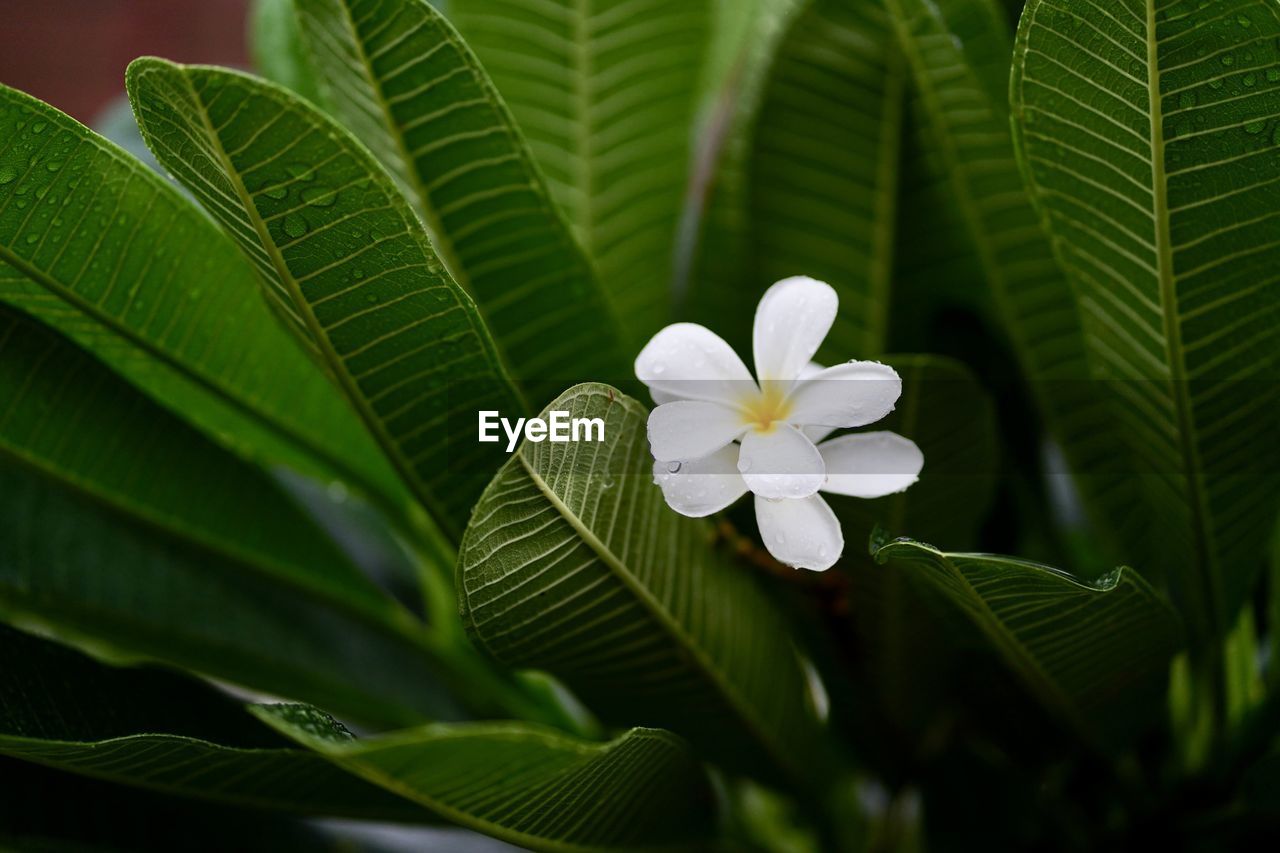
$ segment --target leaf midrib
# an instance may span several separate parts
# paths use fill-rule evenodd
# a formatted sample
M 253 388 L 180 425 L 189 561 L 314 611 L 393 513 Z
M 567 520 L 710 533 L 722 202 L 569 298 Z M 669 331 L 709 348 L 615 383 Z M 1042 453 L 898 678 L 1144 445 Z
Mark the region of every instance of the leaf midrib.
M 1208 518 L 1201 463 L 1194 433 L 1194 423 L 1181 329 L 1177 283 L 1173 267 L 1173 248 L 1165 157 L 1165 146 L 1155 0 L 1146 0 L 1147 27 L 1146 36 L 1152 172 L 1153 178 L 1153 209 L 1157 255 L 1158 284 L 1162 313 L 1170 386 L 1179 430 L 1179 449 L 1182 456 L 1196 552 L 1196 568 L 1208 605 L 1204 610 L 1207 614 L 1209 636 L 1218 636 L 1221 624 L 1220 606 L 1221 598 Z
M 1016 655 L 1018 659 L 1034 676 L 1034 682 L 1039 685 L 1050 705 L 1058 708 L 1065 718 L 1088 743 L 1094 744 L 1093 736 L 1075 705 L 1047 674 L 1021 640 L 1008 629 L 970 582 L 967 577 L 950 559 L 950 555 L 930 546 L 914 542 L 891 542 L 876 553 L 877 560 L 885 551 L 890 558 L 898 548 L 908 548 L 933 555 L 949 574 L 961 583 L 983 617 L 981 630 L 1000 648 L 1008 650 Z M 998 626 L 999 630 L 990 630 L 991 625 Z
M 380 445 L 403 480 L 408 483 L 419 501 L 432 510 L 431 516 L 436 523 L 454 528 L 447 511 L 422 485 L 419 478 L 367 403 L 316 318 L 270 234 L 236 168 L 227 153 L 214 127 L 206 105 L 196 89 L 187 68 L 174 66 L 191 96 L 211 147 L 240 198 L 245 213 L 285 287 L 300 310 L 304 323 L 352 407 L 356 409 L 365 425 L 378 439 Z
M 452 821 L 514 844 L 561 853 L 597 853 L 599 846 L 570 843 L 506 827 L 446 804 L 368 762 L 363 753 L 375 751 L 384 746 L 389 748 L 416 744 L 411 742 L 363 744 L 359 741 L 337 744 L 321 740 L 285 724 L 278 724 L 269 716 L 258 715 L 270 725 L 297 739 L 313 741 L 312 748 L 355 775 L 436 812 Z M 586 746 L 579 753 L 575 768 L 615 750 L 621 744 L 621 738 L 606 743 L 596 749 Z M 686 849 L 682 844 L 663 848 L 675 852 Z M 520 733 L 512 732 L 511 740 L 521 740 Z M 627 851 L 633 847 L 608 848 Z M 549 738 L 543 741 L 550 744 Z
M 768 730 L 756 717 L 751 707 L 721 675 L 702 649 L 669 614 L 663 606 L 635 577 L 622 562 L 577 516 L 558 496 L 532 466 L 522 451 L 517 451 L 517 457 L 528 476 L 562 517 L 614 575 L 645 607 L 659 624 L 682 648 L 686 649 L 706 678 L 770 754 L 775 762 L 798 779 L 804 778 L 802 768 L 792 764 L 785 751 L 778 746 L 768 734 Z

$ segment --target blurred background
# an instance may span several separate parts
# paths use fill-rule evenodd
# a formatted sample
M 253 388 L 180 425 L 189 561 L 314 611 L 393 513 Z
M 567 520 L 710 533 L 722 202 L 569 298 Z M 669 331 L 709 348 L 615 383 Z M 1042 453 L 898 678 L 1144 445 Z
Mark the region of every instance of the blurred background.
M 0 0 L 0 20 L 4 21 L 0 52 L 0 81 L 49 102 L 84 123 L 95 124 L 123 91 L 125 67 L 131 60 L 142 54 L 160 54 L 177 61 L 247 66 L 245 14 L 250 0 Z

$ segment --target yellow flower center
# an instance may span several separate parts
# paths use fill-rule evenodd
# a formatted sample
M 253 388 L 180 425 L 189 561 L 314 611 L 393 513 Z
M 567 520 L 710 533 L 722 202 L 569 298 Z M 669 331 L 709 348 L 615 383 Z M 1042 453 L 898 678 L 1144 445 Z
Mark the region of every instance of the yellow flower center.
M 757 431 L 766 432 L 771 431 L 777 423 L 786 423 L 792 408 L 784 392 L 773 383 L 764 382 L 762 390 L 752 392 L 743 402 L 744 416 L 747 423 Z

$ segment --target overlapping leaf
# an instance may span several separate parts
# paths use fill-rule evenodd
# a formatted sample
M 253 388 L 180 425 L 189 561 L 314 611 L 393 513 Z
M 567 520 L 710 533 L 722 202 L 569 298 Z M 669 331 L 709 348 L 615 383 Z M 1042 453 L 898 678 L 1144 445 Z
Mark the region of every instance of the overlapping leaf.
M 20 306 L 66 333 L 156 399 L 227 446 L 261 461 L 287 465 L 322 479 L 341 478 L 399 502 L 404 490 L 340 395 L 279 327 L 261 303 L 251 269 L 212 223 L 155 174 L 66 115 L 19 92 L 0 86 L 0 300 Z
M 53 332 L 7 308 L 0 310 L 0 611 L 8 621 L 40 625 L 63 637 L 116 656 L 164 661 L 275 694 L 305 697 L 365 720 L 393 724 L 460 713 L 442 686 L 448 677 L 409 619 L 359 574 L 267 476 L 224 452 Z
M 398 793 L 455 822 L 527 848 L 550 851 L 588 851 L 666 847 L 703 848 L 708 836 L 711 800 L 705 777 L 684 741 L 660 730 L 634 729 L 605 744 L 584 743 L 554 731 L 517 723 L 433 725 L 373 738 L 356 739 L 315 708 L 293 705 L 257 706 L 256 714 L 285 734 L 359 776 Z
M 1114 476 L 1116 437 L 1104 400 L 1090 379 L 1081 324 L 1070 285 L 1062 273 L 1025 192 L 1008 128 L 1007 75 L 1012 44 L 1001 9 L 991 0 L 962 0 L 942 6 L 918 0 L 888 0 L 890 15 L 919 92 L 927 141 L 937 152 L 941 168 L 1000 317 L 1022 365 L 1023 374 L 1052 434 L 1062 447 L 1095 520 L 1118 538 L 1133 534 L 1136 523 L 1129 478 Z
M 840 312 L 821 354 L 832 360 L 880 356 L 885 350 L 894 246 L 906 73 L 881 2 L 851 3 L 841 0 L 815 0 L 796 19 L 778 51 L 755 129 L 750 167 L 753 267 L 751 292 L 762 292 L 769 283 L 790 275 L 807 274 L 831 284 L 841 296 Z M 750 329 L 749 315 L 737 323 L 741 329 Z M 755 300 L 739 299 L 749 313 Z
M 677 310 L 706 325 L 730 325 L 726 319 L 751 320 L 741 303 L 751 297 L 742 287 L 750 278 L 748 170 L 752 135 L 769 74 L 793 18 L 807 5 L 803 0 L 752 0 L 743 3 L 718 5 L 705 75 L 705 92 L 695 136 L 696 143 L 677 245 L 673 285 Z
M 806 685 L 785 627 L 748 573 L 709 548 L 709 527 L 670 511 L 653 481 L 644 407 L 606 386 L 584 384 L 565 393 L 549 407 L 574 417 L 603 419 L 603 442 L 524 443 L 482 496 L 460 550 L 459 581 L 463 619 L 478 644 L 508 666 L 544 668 L 566 681 L 592 708 L 614 723 L 663 726 L 686 736 L 706 754 L 736 767 L 781 769 L 799 779 L 820 777 L 820 763 L 812 757 L 816 724 L 805 703 Z
M 1280 129 L 1280 8 L 1273 2 L 1196 3 L 1191 0 L 1126 0 L 1103 7 L 1089 0 L 1032 0 L 1023 15 L 1015 52 L 1013 91 L 1016 134 L 1030 189 L 1077 293 L 1092 363 L 1105 379 L 1129 446 L 1118 449 L 1141 476 L 1158 556 L 1151 561 L 1167 563 L 1167 580 L 1197 637 L 1224 634 L 1261 563 L 1259 555 L 1280 494 L 1280 443 L 1276 443 L 1280 339 L 1274 332 L 1280 300 L 1280 241 L 1276 241 L 1276 190 L 1280 177 L 1275 138 Z
M 57 645 L 0 626 L 0 754 L 107 780 L 179 795 L 266 808 L 401 821 L 432 820 L 432 815 L 414 804 L 355 778 L 315 753 L 297 749 L 252 718 L 237 702 L 192 680 L 159 671 L 110 668 Z
M 519 129 L 478 61 L 451 25 L 424 0 L 295 0 L 302 39 L 327 101 L 339 120 L 373 151 L 428 223 L 435 248 L 456 279 L 473 296 L 514 374 L 529 390 L 539 404 L 576 381 L 625 378 L 630 368 L 620 349 L 622 330 L 588 260 L 550 196 Z
M 919 542 L 901 539 L 873 546 L 873 556 L 890 571 L 907 572 L 913 583 L 944 607 L 956 609 L 974 624 L 1017 676 L 1045 706 L 1092 741 L 1101 744 L 1127 731 L 1160 706 L 1152 689 L 1161 683 L 1180 638 L 1177 618 L 1136 571 L 1119 568 L 1090 583 L 1057 570 L 1029 562 L 987 554 L 945 553 Z
M 525 405 L 506 375 L 490 337 L 469 297 L 453 282 L 436 257 L 412 210 L 383 170 L 353 137 L 301 100 L 272 85 L 234 72 L 144 59 L 131 64 L 127 83 L 145 137 L 163 164 L 183 182 L 236 239 L 255 266 L 274 305 L 332 373 L 407 482 L 447 534 L 458 535 L 488 474 L 499 461 L 475 441 L 475 411 L 520 412 Z
M 517 0 L 452 0 L 448 12 L 484 64 L 525 133 L 553 192 L 598 268 L 602 281 L 636 346 L 657 330 L 668 317 L 673 242 L 682 204 L 690 155 L 690 132 L 698 103 L 696 82 L 702 70 L 713 4 L 707 0 L 554 0 L 532 4 Z
M 132 388 L 64 339 L 11 308 L 0 306 L 0 453 L 109 506 L 244 563 L 244 569 L 273 576 L 391 625 L 408 619 L 363 576 L 268 476 L 225 452 Z

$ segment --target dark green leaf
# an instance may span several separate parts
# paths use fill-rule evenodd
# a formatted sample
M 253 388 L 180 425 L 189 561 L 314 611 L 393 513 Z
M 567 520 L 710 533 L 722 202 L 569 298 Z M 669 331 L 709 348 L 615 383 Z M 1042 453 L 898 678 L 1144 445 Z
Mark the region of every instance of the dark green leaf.
M 992 0 L 955 0 L 942 6 L 922 0 L 888 0 L 891 19 L 920 95 L 925 140 L 949 186 L 947 200 L 955 205 L 1003 326 L 1022 365 L 1023 375 L 1054 439 L 1060 444 L 1094 520 L 1118 540 L 1133 534 L 1135 497 L 1130 476 L 1115 476 L 1115 426 L 1089 374 L 1082 329 L 1071 287 L 1057 264 L 1023 186 L 1009 130 L 1007 79 L 1012 44 L 1003 13 Z
M 1150 564 L 1161 567 L 1196 639 L 1225 634 L 1260 567 L 1262 547 L 1280 495 L 1280 443 L 1275 440 L 1280 341 L 1274 327 L 1280 300 L 1280 243 L 1276 239 L 1276 189 L 1280 168 L 1274 147 L 1280 98 L 1280 7 L 1271 1 L 1234 4 L 1124 0 L 1101 11 L 1089 0 L 1032 0 L 1024 11 L 1015 53 L 1012 90 L 1016 135 L 1028 185 L 1078 296 L 1090 357 L 1121 423 L 1123 443 L 1111 451 L 1141 476 L 1142 508 L 1153 530 Z
M 660 730 L 633 729 L 605 745 L 583 742 L 554 731 L 519 723 L 500 723 L 428 726 L 373 738 L 356 739 L 317 709 L 294 705 L 268 705 L 255 708 L 261 719 L 355 774 L 398 793 L 459 824 L 527 848 L 549 851 L 588 851 L 679 846 L 701 849 L 710 829 L 710 791 L 703 772 L 682 740 Z
M 1159 706 L 1153 690 L 1161 684 L 1180 638 L 1176 615 L 1135 571 L 1122 567 L 1088 583 L 1049 567 L 1005 557 L 983 554 L 944 553 L 919 542 L 901 539 L 873 547 L 873 556 L 891 571 L 906 572 L 914 584 L 940 605 L 963 615 L 987 638 L 993 650 L 1045 706 L 1089 740 L 1104 744 L 1136 722 L 1146 723 Z
M 228 229 L 254 264 L 274 305 L 334 376 L 412 489 L 447 535 L 459 536 L 486 476 L 500 460 L 475 440 L 475 411 L 521 412 L 525 405 L 503 369 L 491 339 L 471 300 L 450 278 L 437 259 L 417 219 L 388 176 L 361 144 L 311 106 L 277 87 L 234 72 L 142 58 L 129 66 L 128 87 L 145 137 L 159 158 Z
M 605 425 L 603 442 L 524 443 L 482 496 L 460 550 L 459 579 L 463 619 L 475 641 L 504 664 L 545 669 L 566 681 L 595 710 L 612 722 L 669 727 L 718 760 L 737 767 L 774 766 L 802 779 L 818 776 L 813 754 L 816 724 L 806 704 L 806 685 L 785 625 L 746 570 L 712 551 L 710 527 L 670 511 L 653 481 L 644 407 L 602 385 L 581 385 L 565 393 L 549 407 L 577 418 L 603 418 Z
M 621 350 L 622 332 L 591 265 L 551 198 L 521 134 L 484 70 L 450 24 L 424 0 L 295 0 L 304 44 L 318 73 L 327 102 L 344 125 L 373 151 L 428 223 L 435 248 L 456 280 L 472 294 L 513 372 L 540 404 L 571 383 L 588 379 L 625 380 L 631 369 Z
M 401 821 L 431 820 L 431 814 L 407 801 L 363 782 L 312 752 L 299 750 L 253 719 L 237 702 L 195 681 L 161 671 L 111 668 L 52 643 L 0 626 L 0 754 L 111 781 L 168 793 L 264 808 Z
M 42 625 L 61 636 L 113 655 L 169 662 L 272 693 L 304 696 L 359 717 L 382 722 L 410 722 L 427 715 L 457 715 L 451 700 L 439 692 L 438 660 L 414 623 L 353 568 L 267 476 L 229 456 L 54 333 L 6 308 L 0 315 L 0 388 L 5 402 L 0 417 L 0 610 L 12 621 Z

